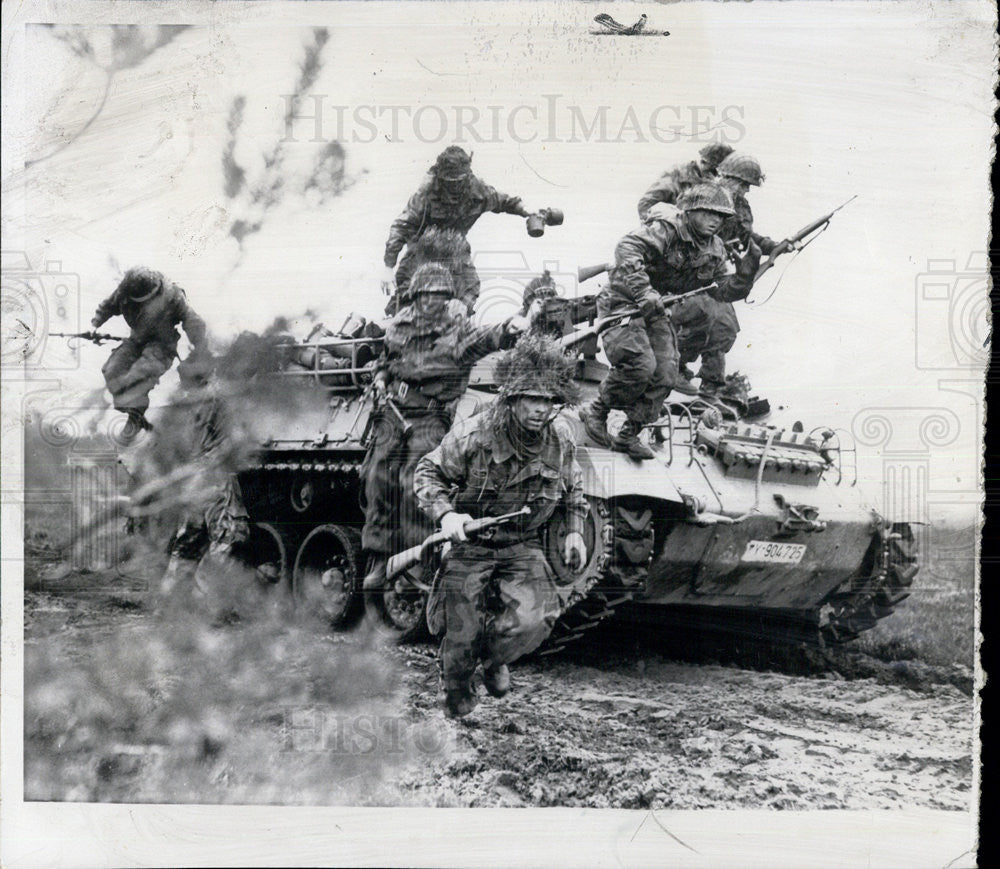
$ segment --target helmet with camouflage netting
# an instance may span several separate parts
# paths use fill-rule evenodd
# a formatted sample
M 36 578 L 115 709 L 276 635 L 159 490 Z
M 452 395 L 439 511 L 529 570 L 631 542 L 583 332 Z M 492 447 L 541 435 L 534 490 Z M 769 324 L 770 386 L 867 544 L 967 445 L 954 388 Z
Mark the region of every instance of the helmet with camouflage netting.
M 760 186 L 765 179 L 759 161 L 752 156 L 741 154 L 731 154 L 722 161 L 717 170 L 720 176 L 736 178 L 754 186 Z
M 548 336 L 537 334 L 529 334 L 522 337 L 514 348 L 505 352 L 494 366 L 495 379 L 502 384 L 499 394 L 502 401 L 510 402 L 520 396 L 532 396 L 550 399 L 557 404 L 575 404 L 579 399 L 579 389 L 573 378 L 576 364 L 574 359 L 566 355 L 558 341 Z
M 444 295 L 451 299 L 454 295 L 454 283 L 449 269 L 443 264 L 436 262 L 429 262 L 421 265 L 416 269 L 410 281 L 409 290 L 410 295 L 414 297 L 425 294 L 433 294 Z
M 143 302 L 153 297 L 162 287 L 164 283 L 164 277 L 158 272 L 143 266 L 137 266 L 129 269 L 125 274 L 119 286 L 133 302 Z
M 714 212 L 726 216 L 735 214 L 732 197 L 726 189 L 716 183 L 704 182 L 692 186 L 682 194 L 678 201 L 678 206 L 685 211 L 701 210 Z
M 431 173 L 439 178 L 446 180 L 458 180 L 468 175 L 471 169 L 471 156 L 460 147 L 452 144 L 439 154 L 434 165 L 431 169 Z
M 728 156 L 732 154 L 734 149 L 727 144 L 719 142 L 714 142 L 706 145 L 699 150 L 699 154 L 703 161 L 715 170 Z

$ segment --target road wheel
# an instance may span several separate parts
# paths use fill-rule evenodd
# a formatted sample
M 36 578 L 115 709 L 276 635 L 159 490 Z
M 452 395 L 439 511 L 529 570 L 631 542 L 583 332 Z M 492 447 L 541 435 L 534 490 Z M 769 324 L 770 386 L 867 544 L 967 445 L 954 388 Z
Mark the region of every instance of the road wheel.
M 257 578 L 263 586 L 286 587 L 289 580 L 289 561 L 287 539 L 278 526 L 265 522 L 251 523 L 249 539 L 243 549 L 242 560 L 255 571 Z
M 317 613 L 334 628 L 344 628 L 355 622 L 362 609 L 360 592 L 363 575 L 362 570 L 361 537 L 355 529 L 335 524 L 323 524 L 312 529 L 299 547 L 292 573 L 292 586 L 296 605 Z
M 404 571 L 392 579 L 381 592 L 373 592 L 364 594 L 366 618 L 373 629 L 390 641 L 398 643 L 411 643 L 429 639 L 429 633 L 426 622 L 426 612 L 428 592 L 411 582 L 408 572 Z M 423 583 L 428 585 L 433 574 L 433 567 L 427 567 L 423 575 L 427 580 Z

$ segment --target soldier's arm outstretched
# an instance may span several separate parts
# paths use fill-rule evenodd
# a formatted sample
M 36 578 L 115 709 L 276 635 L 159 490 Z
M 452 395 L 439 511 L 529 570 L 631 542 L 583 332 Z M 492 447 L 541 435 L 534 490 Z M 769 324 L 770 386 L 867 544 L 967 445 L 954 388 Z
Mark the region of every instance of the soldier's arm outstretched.
M 508 213 L 520 216 L 527 217 L 529 213 L 522 203 L 521 197 L 509 195 L 498 191 L 493 187 L 484 183 L 482 186 L 485 196 L 486 210 L 495 213 Z
M 120 295 L 117 288 L 112 294 L 99 304 L 91 321 L 91 324 L 95 329 L 100 327 L 110 318 L 121 314 L 120 301 Z
M 207 341 L 207 328 L 204 321 L 187 302 L 184 291 L 178 287 L 178 292 L 174 306 L 174 312 L 175 322 L 179 322 L 196 352 L 205 349 Z

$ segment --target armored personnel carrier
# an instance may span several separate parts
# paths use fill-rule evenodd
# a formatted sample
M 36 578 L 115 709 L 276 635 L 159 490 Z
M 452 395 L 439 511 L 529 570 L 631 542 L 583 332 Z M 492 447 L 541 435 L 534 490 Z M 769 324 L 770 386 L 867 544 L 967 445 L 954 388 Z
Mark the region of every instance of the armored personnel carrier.
M 781 428 L 747 421 L 729 408 L 694 399 L 670 404 L 648 432 L 656 457 L 641 463 L 590 443 L 575 413 L 562 412 L 575 431 L 590 509 L 585 534 L 590 559 L 576 572 L 561 557 L 565 524 L 557 514 L 545 533 L 544 546 L 563 593 L 565 609 L 545 649 L 558 650 L 607 617 L 821 646 L 850 640 L 890 613 L 906 596 L 917 571 L 915 541 L 909 525 L 887 520 L 866 506 L 847 465 L 850 451 L 830 429 Z M 257 531 L 255 556 L 277 581 L 288 584 L 298 604 L 319 610 L 334 628 L 347 627 L 365 611 L 372 622 L 404 642 L 425 635 L 424 605 L 434 562 L 400 575 L 381 595 L 362 595 L 363 561 L 360 544 L 359 472 L 376 408 L 366 387 L 382 330 L 354 316 L 336 335 L 320 329 L 303 342 L 288 342 L 289 364 L 280 376 L 311 382 L 320 412 L 314 420 L 287 419 L 260 448 L 259 463 L 239 476 L 245 503 Z M 592 296 L 569 305 L 564 342 L 578 351 L 577 377 L 588 401 L 608 369 L 598 358 Z M 466 417 L 491 401 L 499 386 L 492 378 L 493 356 L 476 365 L 456 415 Z

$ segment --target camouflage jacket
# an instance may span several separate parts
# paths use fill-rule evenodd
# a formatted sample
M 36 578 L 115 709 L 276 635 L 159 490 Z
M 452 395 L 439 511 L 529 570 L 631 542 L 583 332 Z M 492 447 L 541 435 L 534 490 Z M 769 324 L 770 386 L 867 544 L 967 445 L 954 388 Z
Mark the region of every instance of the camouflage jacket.
M 734 269 L 727 256 L 724 244 L 717 235 L 705 240 L 698 239 L 689 229 L 682 213 L 669 219 L 653 220 L 623 237 L 615 248 L 615 264 L 611 271 L 608 295 L 611 309 L 640 306 L 658 296 L 670 296 L 690 291 L 715 282 L 719 285 L 711 294 L 718 299 L 729 301 L 746 297 L 751 287 L 756 265 L 748 263 L 741 273 Z
M 477 177 L 472 175 L 467 192 L 460 202 L 449 202 L 435 190 L 433 177 L 428 177 L 410 199 L 404 211 L 392 224 L 386 244 L 384 264 L 393 268 L 404 245 L 411 244 L 427 229 L 432 226 L 457 230 L 464 236 L 485 212 L 525 215 L 520 198 L 501 193 Z
M 377 369 L 386 373 L 391 396 L 400 407 L 426 408 L 429 398 L 444 403 L 457 399 L 465 391 L 472 365 L 486 355 L 514 344 L 516 337 L 507 333 L 505 323 L 476 327 L 469 318 L 465 305 L 456 300 L 449 300 L 444 316 L 438 324 L 427 326 L 419 323 L 414 306 L 404 306 L 388 326 L 384 339 L 382 356 L 377 364 Z
M 176 327 L 180 323 L 195 349 L 203 348 L 206 341 L 206 326 L 203 320 L 188 304 L 184 290 L 172 282 L 164 281 L 158 293 L 146 301 L 137 302 L 128 297 L 121 285 L 97 307 L 95 318 L 98 326 L 114 316 L 121 315 L 131 329 L 130 339 L 140 344 L 157 343 L 163 344 L 172 350 L 176 348 L 180 335 Z
M 648 188 L 638 202 L 638 212 L 640 220 L 645 221 L 652 206 L 661 202 L 676 204 L 678 198 L 683 191 L 694 184 L 704 181 L 714 180 L 716 176 L 714 172 L 704 173 L 696 160 L 685 164 L 678 165 L 667 171 Z
M 746 196 L 738 190 L 723 184 L 732 196 L 736 214 L 726 220 L 719 232 L 720 236 L 727 244 L 731 241 L 737 241 L 741 247 L 745 247 L 751 237 L 765 255 L 770 254 L 778 244 L 774 240 L 753 231 L 753 214 Z
M 532 512 L 522 519 L 497 528 L 491 542 L 500 546 L 538 537 L 560 502 L 565 504 L 568 531 L 582 532 L 588 506 L 584 496 L 582 472 L 576 460 L 576 449 L 570 425 L 558 418 L 543 430 L 541 447 L 526 460 L 519 454 L 504 431 L 493 424 L 493 406 L 474 416 L 456 423 L 436 448 L 419 461 L 414 476 L 414 489 L 421 508 L 435 523 L 452 510 L 478 518 L 514 512 L 527 504 Z

